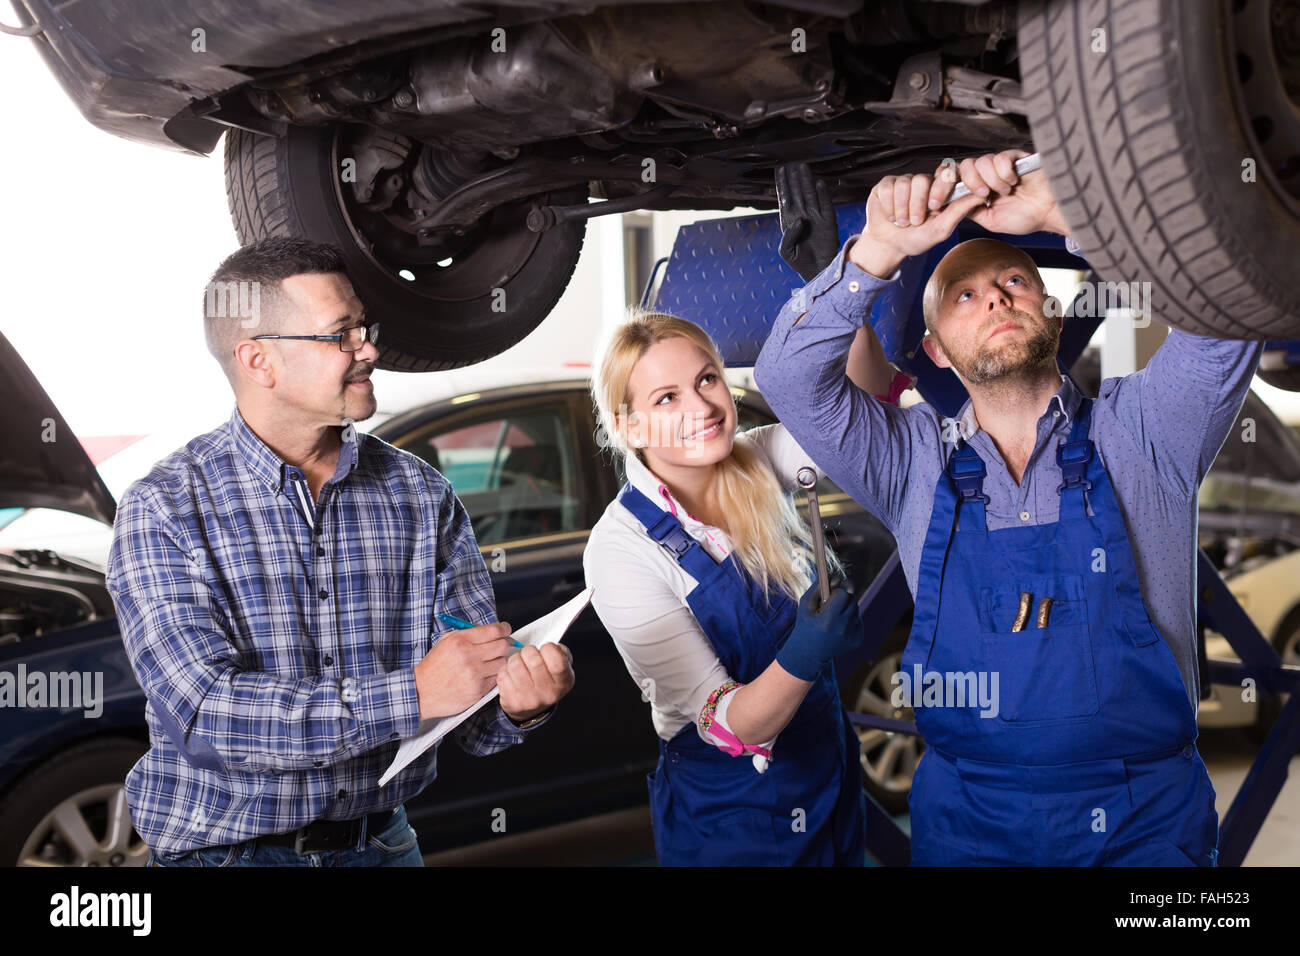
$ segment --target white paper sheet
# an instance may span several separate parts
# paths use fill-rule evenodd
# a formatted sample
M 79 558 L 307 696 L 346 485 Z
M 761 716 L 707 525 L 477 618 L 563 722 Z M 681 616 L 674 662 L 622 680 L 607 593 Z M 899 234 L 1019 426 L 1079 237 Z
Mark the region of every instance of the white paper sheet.
M 414 760 L 446 736 L 486 703 L 497 697 L 500 689 L 494 686 L 489 692 L 463 712 L 452 716 L 430 719 L 422 722 L 416 734 L 402 741 L 393 762 L 378 781 L 378 786 L 384 786 Z M 559 642 L 577 617 L 590 601 L 594 589 L 586 588 L 565 604 L 546 615 L 515 631 L 510 636 L 521 644 L 536 646 Z M 522 649 L 511 646 L 508 657 Z

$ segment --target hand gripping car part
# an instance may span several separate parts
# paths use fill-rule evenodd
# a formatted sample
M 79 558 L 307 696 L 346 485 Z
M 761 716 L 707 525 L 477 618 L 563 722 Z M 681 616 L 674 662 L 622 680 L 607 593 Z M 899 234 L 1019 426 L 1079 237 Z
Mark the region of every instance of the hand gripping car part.
M 1026 174 L 1041 168 L 1041 156 L 1037 152 L 1018 159 L 1014 164 L 1014 168 L 1018 176 L 1022 177 Z M 954 201 L 970 195 L 970 188 L 963 182 L 958 182 L 952 193 L 943 205 L 945 206 Z M 990 196 L 986 201 L 986 206 L 992 204 L 994 197 Z

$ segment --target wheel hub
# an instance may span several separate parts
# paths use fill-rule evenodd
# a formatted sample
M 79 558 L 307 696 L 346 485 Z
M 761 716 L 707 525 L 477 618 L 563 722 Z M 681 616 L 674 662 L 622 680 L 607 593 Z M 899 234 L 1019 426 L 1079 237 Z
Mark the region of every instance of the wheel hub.
M 387 187 L 376 192 L 381 202 L 361 202 L 355 192 L 334 178 L 341 209 L 357 245 L 379 268 L 412 284 L 413 291 L 439 302 L 463 302 L 482 297 L 485 289 L 501 288 L 518 274 L 533 253 L 541 237 L 525 228 L 526 206 L 498 206 L 472 230 L 444 230 L 435 234 L 417 230 L 411 225 L 416 212 L 490 167 L 494 158 L 441 151 L 425 146 L 404 157 L 402 169 L 385 170 L 379 178 Z M 340 129 L 335 135 L 329 161 L 336 170 L 342 158 L 356 151 L 354 142 Z
M 99 867 L 144 866 L 149 850 L 132 828 L 123 785 L 105 784 L 78 792 L 64 800 L 36 824 L 20 849 L 17 864 L 21 866 L 76 866 Z
M 856 729 L 860 743 L 860 764 L 863 772 L 880 788 L 896 793 L 909 793 L 916 765 L 924 748 L 921 737 L 857 725 Z M 901 652 L 895 652 L 876 662 L 864 677 L 856 704 L 856 711 L 901 720 L 914 720 L 914 712 L 911 708 L 894 706 L 891 701 L 894 684 L 892 678 L 901 667 Z
M 1230 24 L 1239 106 L 1245 126 L 1256 148 L 1261 174 L 1271 181 L 1280 199 L 1288 203 L 1293 214 L 1300 216 L 1300 0 L 1233 0 Z

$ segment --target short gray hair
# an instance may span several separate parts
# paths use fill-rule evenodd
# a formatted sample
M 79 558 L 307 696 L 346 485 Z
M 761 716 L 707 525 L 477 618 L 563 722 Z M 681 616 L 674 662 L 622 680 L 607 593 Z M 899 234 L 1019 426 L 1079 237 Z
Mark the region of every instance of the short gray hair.
M 270 237 L 244 246 L 226 258 L 218 267 L 205 287 L 204 300 L 204 322 L 206 345 L 233 384 L 235 377 L 234 349 L 239 342 L 256 334 L 275 334 L 285 327 L 285 299 L 281 286 L 283 279 L 302 274 L 347 274 L 341 250 L 335 246 L 298 237 Z

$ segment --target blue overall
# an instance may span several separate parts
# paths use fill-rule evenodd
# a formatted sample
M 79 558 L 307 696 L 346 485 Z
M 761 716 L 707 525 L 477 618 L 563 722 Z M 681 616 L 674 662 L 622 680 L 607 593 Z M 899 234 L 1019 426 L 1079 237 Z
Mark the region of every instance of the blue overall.
M 1084 398 L 1067 441 L 1056 449 L 1063 477 L 1057 523 L 987 531 L 983 495 L 984 462 L 970 446 L 959 442 L 937 484 L 933 512 L 922 552 L 912 633 L 902 659 L 902 673 L 938 686 L 938 674 L 953 691 L 947 698 L 919 699 L 915 718 L 928 747 L 916 771 L 910 799 L 913 865 L 1214 865 L 1218 859 L 1215 794 L 1196 746 L 1196 718 L 1171 651 L 1147 614 L 1126 529 L 1104 465 L 1088 436 L 1092 402 Z M 970 672 L 996 687 L 996 714 L 956 692 L 962 681 L 945 676 Z M 1033 596 L 1025 628 L 1013 631 L 1023 591 Z M 1041 598 L 1053 598 L 1045 628 L 1036 626 Z
M 749 755 L 734 757 L 701 739 L 693 720 L 668 741 L 660 740 L 660 759 L 648 778 L 655 845 L 661 865 L 862 865 L 865 861 L 865 800 L 860 778 L 859 741 L 839 700 L 833 667 L 827 666 L 812 685 L 800 707 L 775 742 L 772 761 L 765 773 L 758 773 Z M 797 604 L 777 588 L 772 590 L 770 606 L 759 587 L 732 558 L 717 563 L 683 527 L 677 517 L 661 509 L 629 483 L 624 485 L 617 499 L 698 583 L 688 596 L 689 607 L 729 675 L 742 684 L 755 680 L 773 661 L 797 617 Z

